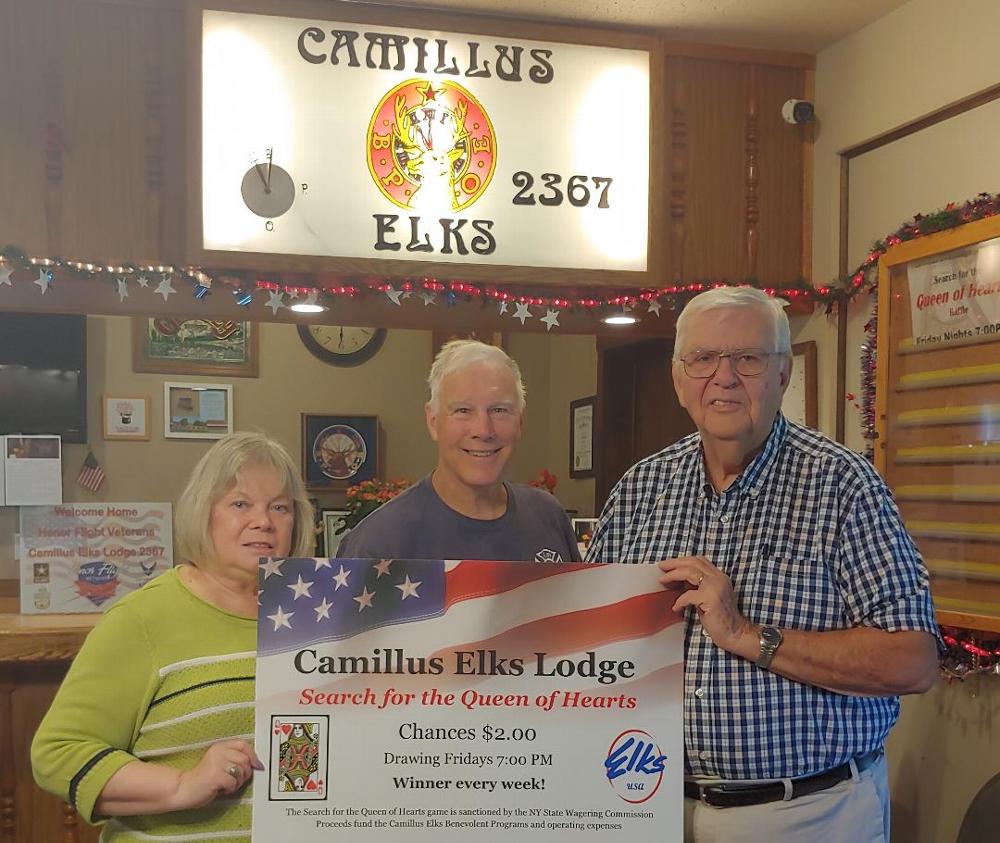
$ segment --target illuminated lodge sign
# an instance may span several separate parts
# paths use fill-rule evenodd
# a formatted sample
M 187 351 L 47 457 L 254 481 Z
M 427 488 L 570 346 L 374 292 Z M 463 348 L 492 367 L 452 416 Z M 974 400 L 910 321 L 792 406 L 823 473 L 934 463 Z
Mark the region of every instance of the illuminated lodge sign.
M 368 30 L 353 24 L 205 10 L 202 14 L 202 246 L 205 250 L 642 272 L 647 270 L 649 191 L 649 51 L 506 39 L 379 26 Z

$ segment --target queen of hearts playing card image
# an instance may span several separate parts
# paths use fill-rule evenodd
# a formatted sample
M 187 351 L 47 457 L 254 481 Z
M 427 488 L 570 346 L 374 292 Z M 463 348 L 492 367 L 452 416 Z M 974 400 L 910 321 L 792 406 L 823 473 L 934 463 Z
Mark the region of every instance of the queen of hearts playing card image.
M 292 715 L 271 715 L 271 748 L 269 762 L 269 795 L 271 800 L 325 800 L 327 795 L 329 723 L 329 715 L 296 716 Z

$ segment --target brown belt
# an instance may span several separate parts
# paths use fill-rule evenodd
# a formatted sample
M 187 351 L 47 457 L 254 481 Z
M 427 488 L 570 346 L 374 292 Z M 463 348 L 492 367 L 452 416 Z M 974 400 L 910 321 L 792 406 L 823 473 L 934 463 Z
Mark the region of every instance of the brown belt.
M 721 808 L 746 806 L 786 800 L 786 788 L 783 780 L 764 784 L 726 784 L 700 785 L 693 782 L 684 782 L 684 794 L 686 798 L 697 799 L 708 805 Z M 793 799 L 828 789 L 852 777 L 851 764 L 847 762 L 837 767 L 812 775 L 789 780 L 791 785 L 791 793 L 788 798 Z M 880 749 L 854 759 L 859 772 L 868 768 L 882 756 L 884 750 Z

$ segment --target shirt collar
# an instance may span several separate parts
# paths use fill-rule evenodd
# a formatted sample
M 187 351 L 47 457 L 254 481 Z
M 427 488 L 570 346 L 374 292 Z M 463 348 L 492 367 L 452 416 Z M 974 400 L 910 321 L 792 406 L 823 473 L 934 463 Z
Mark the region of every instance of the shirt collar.
M 742 491 L 754 495 L 764 474 L 773 463 L 777 453 L 780 449 L 788 429 L 788 423 L 780 410 L 764 447 L 737 479 L 737 483 Z
M 765 445 L 747 467 L 743 470 L 730 489 L 738 489 L 740 493 L 745 493 L 755 496 L 763 475 L 773 463 L 776 455 L 780 449 L 788 429 L 788 422 L 779 411 Z M 706 474 L 703 454 L 699 453 L 698 468 L 698 486 L 709 499 L 716 494 Z

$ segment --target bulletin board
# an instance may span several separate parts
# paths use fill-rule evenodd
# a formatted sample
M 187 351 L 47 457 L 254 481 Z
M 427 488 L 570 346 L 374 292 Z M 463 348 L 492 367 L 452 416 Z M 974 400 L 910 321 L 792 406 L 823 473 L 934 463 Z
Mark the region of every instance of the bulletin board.
M 1000 220 L 991 218 L 896 246 L 881 259 L 879 271 L 878 362 L 876 381 L 876 464 L 894 492 L 905 522 L 930 570 L 935 603 L 941 624 L 1000 632 Z

